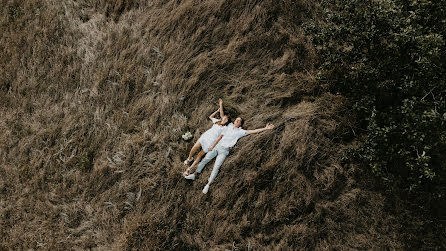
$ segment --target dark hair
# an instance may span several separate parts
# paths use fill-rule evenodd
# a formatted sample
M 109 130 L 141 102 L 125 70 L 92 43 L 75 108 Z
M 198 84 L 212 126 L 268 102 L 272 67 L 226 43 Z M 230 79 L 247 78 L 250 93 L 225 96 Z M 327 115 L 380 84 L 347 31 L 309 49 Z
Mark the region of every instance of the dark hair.
M 224 124 L 223 125 L 222 121 L 223 117 L 222 119 L 221 117 L 219 122 L 216 122 L 220 125 L 226 126 L 227 125 L 231 122 L 231 117 L 230 116 L 226 114 L 227 115 L 223 115 L 228 117 L 228 121 Z
M 225 116 L 227 116 L 228 120 L 225 125 L 229 125 L 227 124 L 231 123 L 231 119 L 230 115 L 226 114 Z
M 244 125 L 245 121 L 244 119 L 239 116 L 238 118 L 242 119 L 241 120 L 240 128 L 241 127 Z

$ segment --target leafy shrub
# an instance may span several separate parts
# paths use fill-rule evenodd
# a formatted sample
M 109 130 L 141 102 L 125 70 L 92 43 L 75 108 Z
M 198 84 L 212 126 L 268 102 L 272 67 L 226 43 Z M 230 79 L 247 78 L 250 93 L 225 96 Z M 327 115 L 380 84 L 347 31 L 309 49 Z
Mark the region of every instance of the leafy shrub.
M 402 189 L 416 195 L 427 193 L 438 198 L 444 196 L 444 186 L 446 179 L 446 166 L 443 160 L 446 150 L 446 120 L 445 41 L 445 1 L 389 1 L 329 0 L 323 2 L 323 20 L 307 24 L 306 31 L 313 34 L 312 38 L 322 59 L 319 76 L 320 80 L 327 83 L 326 87 L 333 92 L 339 92 L 352 100 L 352 109 L 358 118 L 358 125 L 366 135 L 364 143 L 354 151 L 356 157 L 368 163 L 374 173 L 381 178 L 392 189 Z

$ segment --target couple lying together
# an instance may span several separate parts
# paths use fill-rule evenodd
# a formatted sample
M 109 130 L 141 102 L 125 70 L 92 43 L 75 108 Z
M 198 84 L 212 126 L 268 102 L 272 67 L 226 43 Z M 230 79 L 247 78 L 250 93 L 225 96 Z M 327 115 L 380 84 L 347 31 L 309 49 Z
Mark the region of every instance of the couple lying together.
M 230 119 L 223 111 L 223 103 L 221 99 L 219 99 L 219 109 L 210 115 L 209 119 L 213 122 L 213 126 L 204 133 L 201 136 L 192 148 L 187 159 L 183 162 L 187 165 L 193 161 L 193 156 L 201 147 L 201 150 L 196 157 L 195 161 L 193 163 L 183 174 L 186 179 L 193 180 L 200 174 L 207 163 L 216 157 L 216 160 L 211 174 L 206 185 L 203 190 L 204 195 L 208 192 L 210 185 L 216 177 L 221 166 L 229 153 L 229 149 L 235 145 L 238 140 L 244 136 L 273 129 L 275 125 L 268 124 L 263 128 L 252 130 L 245 130 L 241 128 L 243 122 L 242 118 L 238 117 L 235 119 L 234 123 L 230 123 Z M 218 112 L 220 113 L 220 119 L 216 119 L 215 117 Z M 191 174 L 192 170 L 198 165 L 198 166 L 195 172 Z M 201 162 L 200 161 L 205 154 L 205 156 Z

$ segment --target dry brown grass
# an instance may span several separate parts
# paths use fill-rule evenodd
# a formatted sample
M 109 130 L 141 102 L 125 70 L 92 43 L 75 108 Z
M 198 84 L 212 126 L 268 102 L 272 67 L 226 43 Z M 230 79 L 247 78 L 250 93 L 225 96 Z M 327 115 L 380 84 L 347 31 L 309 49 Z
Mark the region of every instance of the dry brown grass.
M 213 250 L 368 249 L 402 249 L 404 235 L 396 217 L 385 209 L 385 196 L 362 185 L 364 175 L 354 166 L 343 165 L 339 159 L 353 137 L 350 127 L 351 120 L 342 97 L 326 93 L 314 79 L 317 55 L 299 25 L 313 14 L 314 4 L 304 1 L 146 1 L 18 1 L 2 1 L 0 20 L 0 76 L 1 80 L 0 99 L 0 249 L 143 249 Z M 274 131 L 241 139 L 226 161 L 209 194 L 204 196 L 201 192 L 211 168 L 207 168 L 200 179 L 191 184 L 181 177 L 182 162 L 193 143 L 181 141 L 181 134 L 189 130 L 197 137 L 209 127 L 206 117 L 216 108 L 216 100 L 221 97 L 230 115 L 244 117 L 248 128 L 260 127 L 271 121 L 278 126 Z

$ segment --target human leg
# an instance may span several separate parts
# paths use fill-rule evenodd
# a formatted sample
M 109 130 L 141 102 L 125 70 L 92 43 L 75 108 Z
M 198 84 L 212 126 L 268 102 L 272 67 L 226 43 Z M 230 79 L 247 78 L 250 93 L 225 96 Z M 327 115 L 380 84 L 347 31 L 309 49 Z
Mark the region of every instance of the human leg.
M 197 173 L 201 173 L 205 165 L 210 161 L 217 156 L 217 152 L 215 149 L 207 153 L 200 163 L 199 163 L 196 171 L 194 172 Z
M 205 154 L 206 153 L 202 150 L 201 150 L 196 157 L 193 163 L 190 167 L 186 169 L 187 174 L 184 175 L 189 175 L 192 170 L 194 170 L 199 163 L 201 159 L 202 159 Z
M 202 150 L 201 150 L 196 157 L 196 158 L 191 166 L 191 168 L 195 168 L 200 162 L 200 161 L 206 153 Z
M 215 162 L 214 167 L 210 176 L 208 180 L 208 182 L 205 186 L 202 192 L 205 194 L 209 191 L 210 185 L 216 177 L 218 173 L 221 166 L 229 153 L 229 150 L 230 149 L 221 147 L 217 149 L 218 153 L 217 158 Z
M 215 150 L 208 152 L 200 163 L 199 162 L 197 170 L 194 173 L 189 175 L 185 175 L 185 178 L 191 180 L 195 180 L 196 176 L 202 171 L 205 165 L 215 157 L 217 156 L 217 151 Z
M 191 149 L 188 157 L 184 162 L 186 165 L 190 163 L 189 162 L 193 159 L 193 156 L 197 150 L 198 151 L 201 147 L 201 144 L 198 140 Z
M 212 183 L 214 179 L 215 179 L 219 172 L 219 170 L 221 166 L 224 162 L 226 158 L 229 153 L 229 150 L 225 148 L 222 147 L 217 150 L 218 154 L 216 160 L 211 174 L 208 180 L 208 184 Z

